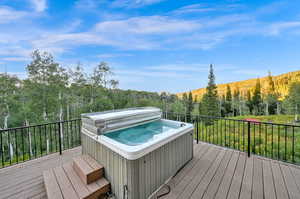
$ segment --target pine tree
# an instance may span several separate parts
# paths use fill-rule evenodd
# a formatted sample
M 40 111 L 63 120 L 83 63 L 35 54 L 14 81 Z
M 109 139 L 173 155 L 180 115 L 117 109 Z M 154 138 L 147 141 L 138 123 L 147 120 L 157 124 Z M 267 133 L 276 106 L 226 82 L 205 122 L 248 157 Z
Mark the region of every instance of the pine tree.
M 275 90 L 275 84 L 272 77 L 271 72 L 269 72 L 268 75 L 268 86 L 266 95 L 264 100 L 265 102 L 265 114 L 267 115 L 271 114 L 275 114 L 276 112 L 277 107 L 278 103 L 278 95 Z
M 296 115 L 295 116 L 295 121 L 299 121 L 299 116 L 298 116 L 300 112 L 300 82 L 294 82 L 296 83 L 292 83 L 289 88 L 289 92 L 288 96 L 285 100 L 286 108 L 287 106 L 288 113 Z
M 252 114 L 253 112 L 253 105 L 252 101 L 251 94 L 250 90 L 248 90 L 246 96 L 246 106 L 247 106 L 249 110 L 249 114 Z
M 261 90 L 261 86 L 259 78 L 258 78 L 255 86 L 254 89 L 252 100 L 252 103 L 255 111 L 255 115 L 261 115 L 262 111 L 261 109 L 262 101 Z
M 193 111 L 194 106 L 192 92 L 189 92 L 187 104 L 187 113 L 188 119 L 187 117 L 188 121 L 191 121 L 191 115 Z
M 232 96 L 231 89 L 229 85 L 227 85 L 226 95 L 225 100 L 225 105 L 224 103 L 225 107 L 225 111 L 226 115 L 231 115 L 232 111 Z
M 202 101 L 202 114 L 210 116 L 218 116 L 220 115 L 219 111 L 219 107 L 217 91 L 217 87 L 215 81 L 215 77 L 212 64 L 211 66 L 210 64 L 209 76 L 208 77 L 209 81 L 207 86 L 206 88 L 206 92 L 203 96 Z
M 234 116 L 241 115 L 242 109 L 241 104 L 240 93 L 239 88 L 236 88 L 233 95 L 233 103 L 232 101 L 233 107 L 233 112 Z

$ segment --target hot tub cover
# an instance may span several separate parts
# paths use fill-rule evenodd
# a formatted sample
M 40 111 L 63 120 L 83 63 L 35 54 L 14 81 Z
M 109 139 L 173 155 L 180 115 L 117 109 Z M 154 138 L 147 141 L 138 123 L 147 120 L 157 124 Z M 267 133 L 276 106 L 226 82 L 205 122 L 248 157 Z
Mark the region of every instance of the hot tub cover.
M 81 115 L 82 119 L 82 127 L 91 132 L 95 134 L 101 134 L 107 132 L 111 132 L 111 131 L 132 126 L 137 125 L 141 123 L 149 122 L 154 120 L 161 119 L 162 112 L 159 108 L 151 107 L 141 107 L 139 108 L 120 109 L 109 111 L 93 113 L 83 114 Z

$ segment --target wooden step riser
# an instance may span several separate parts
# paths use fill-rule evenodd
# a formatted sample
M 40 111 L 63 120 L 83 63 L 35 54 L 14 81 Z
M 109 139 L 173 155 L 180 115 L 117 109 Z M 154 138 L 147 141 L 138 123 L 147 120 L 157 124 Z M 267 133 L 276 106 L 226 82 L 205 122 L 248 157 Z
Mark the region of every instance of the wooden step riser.
M 99 169 L 92 172 L 88 174 L 85 174 L 80 167 L 81 166 L 78 166 L 74 161 L 73 166 L 73 167 L 75 171 L 80 178 L 85 184 L 89 184 L 97 180 L 98 180 L 103 177 L 103 169 Z

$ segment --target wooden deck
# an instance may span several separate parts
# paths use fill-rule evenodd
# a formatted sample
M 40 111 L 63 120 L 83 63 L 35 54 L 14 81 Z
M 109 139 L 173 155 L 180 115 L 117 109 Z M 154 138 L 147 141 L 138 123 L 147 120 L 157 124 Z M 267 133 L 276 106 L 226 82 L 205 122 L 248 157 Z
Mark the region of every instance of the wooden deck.
M 0 170 L 0 198 L 22 199 L 25 198 L 46 198 L 46 191 L 44 187 L 44 183 L 42 173 L 45 170 L 56 167 L 72 160 L 73 157 L 81 155 L 81 146 L 73 149 L 65 151 L 63 153 L 61 156 L 57 153 L 46 156 L 17 165 L 1 169 Z
M 167 183 L 171 188 L 171 192 L 167 195 L 160 198 L 165 199 L 209 199 L 270 199 L 300 199 L 300 167 L 256 156 L 247 157 L 247 154 L 229 149 L 226 149 L 212 145 L 203 143 L 199 143 L 194 145 L 194 159 L 189 162 L 182 170 Z M 156 196 L 166 192 L 166 188 L 162 188 L 153 198 Z
M 160 198 L 165 199 L 202 199 L 224 198 L 232 199 L 236 198 L 245 199 L 300 199 L 300 167 L 256 156 L 249 157 L 244 153 L 203 143 L 194 144 L 194 158 L 175 176 L 167 183 L 171 188 L 171 192 L 167 195 Z M 42 171 L 55 167 L 71 160 L 72 158 L 81 154 L 81 147 L 63 152 L 62 156 L 54 154 L 11 167 L 0 169 L 0 198 L 46 198 L 46 195 L 42 175 Z M 163 193 L 167 190 L 163 188 L 152 198 Z

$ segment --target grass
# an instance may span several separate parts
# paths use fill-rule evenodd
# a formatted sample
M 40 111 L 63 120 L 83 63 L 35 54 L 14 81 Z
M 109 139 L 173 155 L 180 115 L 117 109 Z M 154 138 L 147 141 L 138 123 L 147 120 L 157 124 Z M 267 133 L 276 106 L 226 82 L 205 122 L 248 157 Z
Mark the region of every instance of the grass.
M 251 153 L 271 158 L 294 163 L 300 163 L 300 127 L 295 127 L 273 124 L 251 123 L 226 119 L 210 120 L 204 119 L 198 123 L 198 138 L 203 141 L 243 151 L 247 151 L 248 147 L 248 128 L 250 128 L 250 147 Z M 244 116 L 242 117 L 229 118 L 232 119 L 237 119 L 242 120 L 247 118 L 256 119 L 260 121 L 266 122 L 287 123 L 284 121 L 290 121 L 291 116 Z
M 230 117 L 233 119 L 237 119 L 241 120 L 249 118 L 258 120 L 262 122 L 267 122 L 283 124 L 293 124 L 294 122 L 294 115 L 276 115 L 262 116 L 246 115 L 247 116 L 242 116 Z M 298 125 L 300 125 L 299 123 Z

